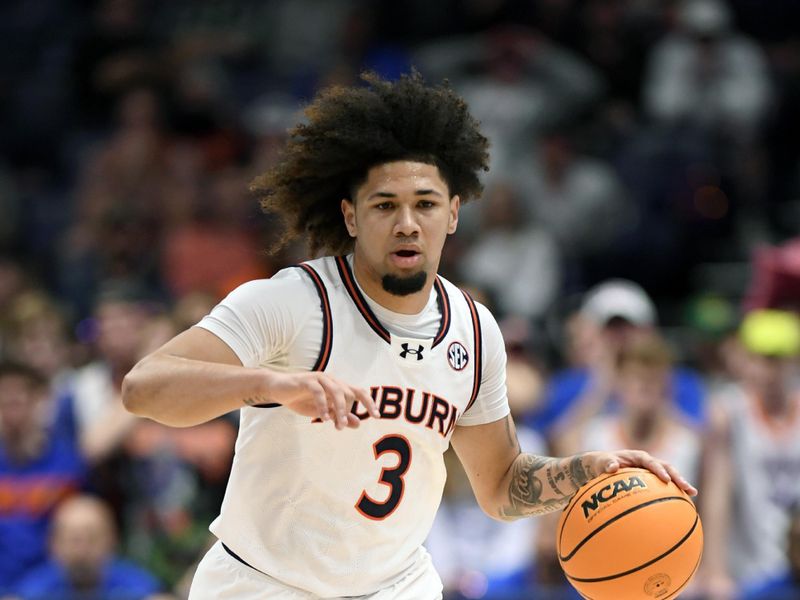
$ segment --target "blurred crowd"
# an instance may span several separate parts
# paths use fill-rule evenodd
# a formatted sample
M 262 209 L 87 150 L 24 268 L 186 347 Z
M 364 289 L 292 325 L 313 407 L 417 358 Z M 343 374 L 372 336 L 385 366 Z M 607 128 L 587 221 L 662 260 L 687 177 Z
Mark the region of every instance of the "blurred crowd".
M 356 83 L 365 68 L 392 79 L 415 67 L 431 82 L 446 78 L 467 101 L 493 146 L 483 200 L 464 207 L 459 229 L 444 251 L 442 275 L 471 290 L 497 314 L 507 343 L 509 396 L 523 449 L 541 454 L 636 446 L 668 459 L 700 488 L 699 505 L 706 532 L 705 558 L 686 595 L 714 600 L 799 598 L 800 589 L 800 321 L 800 3 L 789 0 L 699 0 L 169 0 L 41 0 L 0 5 L 0 443 L 0 598 L 164 599 L 185 597 L 193 565 L 211 541 L 206 528 L 218 509 L 232 457 L 237 415 L 177 431 L 129 416 L 119 403 L 120 380 L 140 357 L 198 320 L 235 286 L 304 259 L 300 245 L 272 255 L 267 251 L 278 225 L 248 193 L 248 183 L 272 164 L 303 106 L 321 86 Z M 482 515 L 451 456 L 447 492 L 428 545 L 445 582 L 445 599 L 573 598 L 555 559 L 553 518 L 499 524 Z

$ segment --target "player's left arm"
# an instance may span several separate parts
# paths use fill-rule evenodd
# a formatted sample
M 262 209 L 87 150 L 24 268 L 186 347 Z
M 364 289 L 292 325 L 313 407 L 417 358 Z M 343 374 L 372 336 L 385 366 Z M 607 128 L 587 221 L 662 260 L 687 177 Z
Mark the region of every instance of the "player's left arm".
M 502 520 L 512 520 L 525 516 L 545 513 L 561 509 L 584 483 L 602 473 L 611 473 L 622 467 L 640 467 L 647 468 L 665 481 L 672 480 L 689 494 L 696 494 L 696 490 L 670 465 L 642 451 L 626 450 L 615 452 L 591 452 L 560 458 L 541 456 L 522 453 L 519 445 L 513 420 L 509 414 L 505 372 L 507 359 L 501 332 L 495 320 L 485 307 L 476 303 L 480 320 L 483 343 L 481 378 L 479 393 L 474 403 L 461 417 L 450 441 L 468 476 L 475 495 L 483 510 L 491 517 Z
M 612 473 L 623 467 L 642 467 L 651 471 L 664 481 L 673 481 L 688 494 L 694 495 L 698 492 L 668 463 L 653 457 L 644 451 L 626 450 L 611 452 L 588 452 L 562 458 L 534 455 L 520 452 L 513 420 L 510 415 L 489 424 L 456 427 L 451 440 L 453 447 L 467 474 L 474 493 L 482 509 L 491 517 L 501 520 L 514 520 L 521 517 L 547 513 L 563 508 L 582 485 L 602 473 Z

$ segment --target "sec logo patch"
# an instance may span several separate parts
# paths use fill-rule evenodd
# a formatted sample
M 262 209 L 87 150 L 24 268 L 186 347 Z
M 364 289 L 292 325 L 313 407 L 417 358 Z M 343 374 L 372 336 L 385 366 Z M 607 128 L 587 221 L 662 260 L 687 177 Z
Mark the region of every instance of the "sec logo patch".
M 447 352 L 447 356 L 450 367 L 457 371 L 463 370 L 467 365 L 469 361 L 469 356 L 467 350 L 460 342 L 454 341 L 449 346 Z

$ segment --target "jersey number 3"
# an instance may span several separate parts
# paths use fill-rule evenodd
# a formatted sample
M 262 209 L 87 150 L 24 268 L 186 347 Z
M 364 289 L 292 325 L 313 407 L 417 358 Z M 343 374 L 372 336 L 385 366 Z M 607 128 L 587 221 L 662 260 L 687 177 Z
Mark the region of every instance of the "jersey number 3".
M 381 502 L 376 501 L 369 496 L 366 491 L 362 491 L 359 501 L 355 505 L 357 510 L 364 516 L 373 520 L 383 520 L 393 513 L 402 499 L 405 485 L 404 476 L 410 465 L 412 456 L 410 444 L 406 438 L 400 435 L 391 434 L 385 436 L 376 442 L 373 446 L 376 461 L 385 453 L 394 452 L 398 457 L 398 464 L 392 468 L 383 468 L 378 481 L 390 488 L 389 497 Z

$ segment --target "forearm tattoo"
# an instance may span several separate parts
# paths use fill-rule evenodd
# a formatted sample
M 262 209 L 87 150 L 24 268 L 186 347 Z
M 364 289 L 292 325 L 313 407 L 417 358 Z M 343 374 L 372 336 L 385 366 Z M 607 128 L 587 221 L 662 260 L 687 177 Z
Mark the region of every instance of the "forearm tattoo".
M 566 459 L 560 459 L 522 454 L 513 463 L 508 492 L 508 504 L 499 508 L 499 518 L 511 520 L 524 516 L 536 515 L 554 511 L 564 507 L 575 492 L 593 476 L 583 463 L 583 454 Z M 568 479 L 574 488 L 565 493 L 557 484 Z
M 521 454 L 514 463 L 509 486 L 509 504 L 500 507 L 499 514 L 501 518 L 510 520 L 525 516 L 546 513 L 557 509 L 566 503 L 564 496 L 558 491 L 556 497 L 544 498 L 544 489 L 542 468 L 551 466 L 555 459 L 527 454 Z M 553 488 L 555 482 L 550 483 L 553 475 L 549 474 L 549 485 Z
M 568 473 L 569 478 L 577 490 L 579 488 L 592 478 L 585 468 L 584 469 L 583 460 L 584 454 L 577 454 L 570 461 Z
M 546 472 L 548 483 L 551 489 L 556 495 L 561 496 L 565 495 L 558 487 L 557 482 L 565 479 L 566 477 L 563 470 L 558 469 L 554 469 L 557 471 L 555 475 L 553 475 L 554 467 L 552 464 L 547 466 Z

